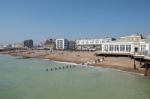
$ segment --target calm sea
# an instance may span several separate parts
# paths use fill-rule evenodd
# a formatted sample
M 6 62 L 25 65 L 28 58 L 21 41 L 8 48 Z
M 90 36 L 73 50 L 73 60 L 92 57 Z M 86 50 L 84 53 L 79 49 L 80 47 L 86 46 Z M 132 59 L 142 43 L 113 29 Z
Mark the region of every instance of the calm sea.
M 136 74 L 128 73 L 123 72 L 110 69 L 85 67 L 78 66 L 74 67 L 57 70 L 50 71 L 51 68 L 60 67 L 67 66 L 67 64 L 52 62 L 53 61 L 34 59 L 17 59 L 16 57 L 6 56 L 0 55 L 0 99 L 150 99 L 150 78 L 148 77 L 141 76 Z M 50 69 L 47 72 L 46 69 Z

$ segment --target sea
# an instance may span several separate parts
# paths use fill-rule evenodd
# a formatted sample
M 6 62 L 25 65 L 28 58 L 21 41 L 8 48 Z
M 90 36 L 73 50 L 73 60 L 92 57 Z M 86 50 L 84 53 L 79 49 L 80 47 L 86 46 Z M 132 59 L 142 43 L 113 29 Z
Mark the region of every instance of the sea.
M 41 59 L 36 59 L 32 58 L 28 59 L 23 59 L 18 57 L 14 57 L 6 55 L 0 55 L 0 99 L 150 99 L 150 77 L 146 77 L 139 74 L 129 73 L 107 68 L 95 67 L 84 66 L 76 64 L 66 63 L 59 62 Z

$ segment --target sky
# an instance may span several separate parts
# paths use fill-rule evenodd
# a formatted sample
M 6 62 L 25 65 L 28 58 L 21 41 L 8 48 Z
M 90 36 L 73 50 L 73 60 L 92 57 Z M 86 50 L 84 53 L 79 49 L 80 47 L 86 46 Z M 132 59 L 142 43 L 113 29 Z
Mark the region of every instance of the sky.
M 13 43 L 20 42 L 26 39 L 32 39 L 36 42 L 40 42 L 47 39 L 52 38 L 64 38 L 73 39 L 90 38 L 117 37 L 129 35 L 135 33 L 145 33 L 150 34 L 150 0 L 0 0 L 0 42 L 9 43 Z

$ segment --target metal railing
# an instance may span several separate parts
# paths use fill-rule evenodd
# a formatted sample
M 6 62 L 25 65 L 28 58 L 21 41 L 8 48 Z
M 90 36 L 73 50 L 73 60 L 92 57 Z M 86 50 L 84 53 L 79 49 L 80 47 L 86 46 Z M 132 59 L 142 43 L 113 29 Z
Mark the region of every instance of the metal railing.
M 143 55 L 149 57 L 150 57 L 150 52 L 146 51 L 142 52 L 136 52 L 135 55 Z

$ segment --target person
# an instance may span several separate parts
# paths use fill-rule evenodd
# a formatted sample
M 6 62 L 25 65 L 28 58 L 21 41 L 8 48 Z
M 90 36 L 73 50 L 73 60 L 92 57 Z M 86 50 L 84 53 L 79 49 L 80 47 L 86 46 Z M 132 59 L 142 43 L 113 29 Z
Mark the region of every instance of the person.
M 103 61 L 105 61 L 105 58 L 103 56 Z
M 95 63 L 97 63 L 97 60 L 95 60 Z
M 96 60 L 99 62 L 100 62 L 100 59 Z

